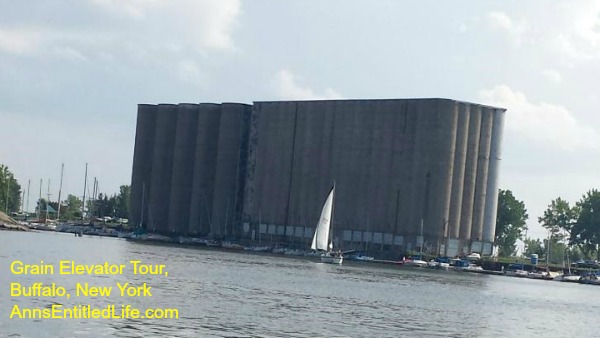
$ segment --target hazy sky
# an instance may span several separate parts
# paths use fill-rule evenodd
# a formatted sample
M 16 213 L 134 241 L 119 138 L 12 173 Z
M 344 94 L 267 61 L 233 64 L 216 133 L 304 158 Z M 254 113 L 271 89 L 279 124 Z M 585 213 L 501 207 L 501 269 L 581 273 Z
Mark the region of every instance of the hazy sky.
M 130 184 L 137 103 L 222 102 L 245 102 L 286 99 L 344 98 L 362 99 L 385 98 L 441 97 L 495 105 L 508 108 L 499 187 L 512 190 L 517 198 L 524 201 L 530 216 L 530 235 L 543 238 L 546 233 L 536 222 L 552 199 L 560 196 L 573 203 L 590 188 L 600 188 L 600 16 L 600 1 L 536 1 L 354 1 L 122 0 L 0 1 L 0 162 L 9 166 L 25 190 L 31 178 L 30 210 L 39 193 L 39 179 L 44 179 L 43 194 L 47 194 L 47 182 L 50 178 L 51 199 L 57 198 L 61 163 L 65 164 L 63 194 L 82 195 L 85 163 L 89 163 L 89 178 L 98 177 L 100 192 L 115 193 L 121 184 Z

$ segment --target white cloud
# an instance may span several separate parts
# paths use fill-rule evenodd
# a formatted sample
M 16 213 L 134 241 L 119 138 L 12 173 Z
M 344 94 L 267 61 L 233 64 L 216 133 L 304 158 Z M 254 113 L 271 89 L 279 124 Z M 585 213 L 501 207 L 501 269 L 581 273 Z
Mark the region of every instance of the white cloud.
M 500 85 L 488 90 L 480 91 L 479 96 L 484 103 L 500 107 L 507 108 L 506 123 L 507 131 L 517 133 L 534 141 L 564 150 L 571 151 L 582 149 L 597 149 L 600 143 L 600 137 L 594 129 L 577 121 L 568 109 L 563 106 L 550 104 L 545 102 L 535 103 L 529 102 L 524 94 L 513 90 L 508 85 Z
M 197 63 L 192 60 L 183 60 L 178 63 L 177 71 L 179 78 L 185 81 L 190 82 L 201 82 L 203 76 L 201 71 Z
M 37 38 L 35 34 L 24 30 L 8 29 L 0 29 L 0 49 L 10 53 L 17 54 L 24 54 L 29 52 L 35 48 L 37 44 Z
M 93 5 L 86 7 L 82 2 L 72 11 L 80 10 L 82 16 L 89 16 L 92 22 L 103 22 L 101 26 L 91 24 L 82 26 L 79 22 L 71 22 L 72 17 L 59 15 L 52 23 L 42 24 L 24 21 L 18 26 L 0 26 L 0 52 L 39 57 L 56 57 L 73 61 L 89 60 L 95 58 L 102 60 L 108 54 L 122 54 L 117 57 L 139 63 L 138 55 L 148 56 L 144 62 L 157 64 L 164 63 L 165 56 L 175 55 L 179 58 L 183 54 L 201 55 L 210 50 L 236 50 L 233 34 L 241 14 L 241 0 L 183 0 L 176 2 L 164 0 L 87 0 Z
M 241 11 L 241 0 L 183 0 L 175 2 L 164 0 L 90 0 L 95 4 L 107 10 L 117 16 L 124 15 L 130 19 L 137 20 L 137 24 L 142 26 L 160 23 L 166 23 L 164 30 L 169 31 L 176 30 L 174 36 L 181 37 L 189 39 L 188 43 L 202 47 L 218 49 L 234 49 L 235 45 L 232 35 Z M 174 20 L 165 20 L 165 18 L 174 18 Z M 154 31 L 153 26 L 149 30 Z
M 286 69 L 282 69 L 277 74 L 275 80 L 275 87 L 280 98 L 289 100 L 312 99 L 332 99 L 341 98 L 341 95 L 332 88 L 326 88 L 323 94 L 317 94 L 309 87 L 299 84 L 299 79 L 290 71 Z
M 56 47 L 54 50 L 54 54 L 61 58 L 62 58 L 69 61 L 86 61 L 87 59 L 80 51 L 74 48 L 70 47 Z
M 529 28 L 528 24 L 523 21 L 515 21 L 511 19 L 508 15 L 502 12 L 492 12 L 487 15 L 488 22 L 492 28 L 504 31 L 507 33 L 515 44 L 519 44 L 524 40 L 524 36 L 527 32 Z
M 564 58 L 561 61 L 569 66 L 573 66 L 573 62 L 587 61 L 593 59 L 600 58 L 600 2 L 596 1 L 582 1 L 577 2 L 577 6 L 573 6 L 570 2 L 560 2 L 553 6 L 548 7 L 548 14 L 546 19 L 539 18 L 538 29 L 548 51 Z
M 542 71 L 542 75 L 548 80 L 556 84 L 558 84 L 562 82 L 562 76 L 558 71 L 551 69 L 546 69 Z

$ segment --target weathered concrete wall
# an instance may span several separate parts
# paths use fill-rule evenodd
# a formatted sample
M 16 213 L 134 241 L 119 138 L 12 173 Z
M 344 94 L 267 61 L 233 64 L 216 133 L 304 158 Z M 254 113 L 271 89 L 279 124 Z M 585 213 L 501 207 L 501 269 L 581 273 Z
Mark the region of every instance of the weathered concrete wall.
M 211 218 L 213 207 L 213 197 L 217 154 L 221 116 L 220 117 L 221 105 L 204 103 L 199 105 L 195 151 L 194 160 L 194 165 L 190 203 L 188 233 L 192 235 L 208 236 L 211 231 Z
M 170 196 L 168 225 L 180 234 L 185 234 L 188 232 L 192 186 L 194 167 L 195 162 L 194 158 L 196 146 L 196 137 L 198 129 L 198 120 L 199 106 L 196 104 L 178 104 L 178 114 L 173 157 L 173 166 L 171 176 L 171 191 Z
M 505 110 L 501 109 L 494 109 L 493 114 L 493 121 L 490 152 L 488 174 L 486 193 L 485 211 L 483 230 L 483 241 L 494 242 L 497 211 L 498 197 L 498 184 L 499 170 L 501 155 L 501 148 L 504 123 Z
M 149 194 L 152 169 L 152 161 L 154 149 L 154 139 L 156 124 L 156 115 L 158 107 L 155 105 L 139 104 L 138 107 L 134 154 L 132 172 L 131 190 L 130 199 L 130 224 L 136 227 L 141 225 L 145 227 L 147 223 L 148 211 L 148 198 Z M 142 205 L 145 207 L 142 212 Z M 145 218 L 142 221 L 141 217 Z
M 250 142 L 254 148 L 248 152 L 255 153 L 254 178 L 253 182 L 255 191 L 252 200 L 246 209 L 253 219 L 257 220 L 260 213 L 263 223 L 282 225 L 286 223 L 286 213 L 289 195 L 292 157 L 293 149 L 293 138 L 296 106 L 295 102 L 280 102 L 272 104 L 255 103 L 257 125 L 256 140 Z M 247 210 L 251 206 L 253 210 Z
M 170 104 L 159 104 L 157 113 L 152 164 L 152 170 L 150 192 L 149 198 L 148 221 L 147 229 L 152 232 L 171 233 L 175 233 L 176 229 L 168 224 L 168 217 L 170 197 L 174 147 L 177 123 L 177 118 L 178 106 Z
M 484 212 L 486 195 L 488 173 L 490 149 L 491 145 L 492 121 L 493 123 L 492 109 L 488 107 L 483 107 L 482 109 L 481 132 L 478 155 L 477 171 L 475 195 L 473 205 L 473 216 L 471 234 L 471 239 L 480 241 L 482 240 Z
M 464 180 L 462 204 L 460 218 L 460 238 L 464 240 L 469 240 L 471 235 L 474 202 L 476 186 L 477 170 L 479 146 L 481 129 L 481 106 L 471 106 L 470 111 L 467 145 Z
M 430 217 L 427 227 L 429 236 L 431 236 L 431 241 L 439 245 L 445 236 L 449 215 L 450 201 L 454 164 L 455 148 L 458 114 L 458 105 L 455 101 L 445 100 L 438 100 L 433 122 L 434 130 L 436 137 L 430 140 L 433 146 L 431 160 L 432 160 L 431 175 L 431 184 L 430 205 L 433 207 L 429 209 Z
M 211 234 L 216 237 L 231 237 L 235 235 L 239 226 L 239 217 L 234 213 L 241 198 L 238 193 L 240 184 L 242 184 L 238 179 L 240 172 L 240 153 L 242 146 L 242 137 L 245 133 L 244 128 L 244 116 L 249 110 L 247 105 L 231 103 L 225 103 L 221 105 L 220 122 L 218 133 L 218 143 L 215 163 L 214 189 L 212 193 L 212 197 Z
M 457 135 L 455 145 L 454 166 L 452 182 L 452 192 L 449 212 L 448 227 L 448 238 L 459 238 L 460 234 L 460 220 L 462 205 L 464 182 L 467 151 L 467 143 L 469 126 L 470 110 L 470 105 L 462 102 L 459 105 L 459 113 L 457 125 Z
M 392 247 L 417 250 L 422 218 L 426 250 L 434 250 L 449 238 L 456 238 L 453 251 L 463 251 L 470 239 L 493 239 L 494 202 L 486 190 L 496 191 L 501 138 L 503 110 L 444 99 L 411 99 L 407 100 L 359 100 L 258 102 L 251 106 L 236 104 L 222 104 L 140 106 L 132 182 L 132 201 L 141 199 L 140 182 L 149 177 L 149 221 L 159 232 L 205 236 L 210 235 L 220 238 L 250 236 L 248 229 L 281 240 L 304 243 L 317 222 L 323 203 L 332 184 L 336 182 L 336 196 L 334 210 L 334 240 L 343 240 L 348 245 L 386 250 Z M 137 144 L 149 139 L 153 140 L 148 148 Z M 142 118 L 147 110 L 149 116 L 155 111 L 156 118 Z M 132 209 L 141 212 L 139 203 Z M 251 226 L 242 230 L 243 222 Z

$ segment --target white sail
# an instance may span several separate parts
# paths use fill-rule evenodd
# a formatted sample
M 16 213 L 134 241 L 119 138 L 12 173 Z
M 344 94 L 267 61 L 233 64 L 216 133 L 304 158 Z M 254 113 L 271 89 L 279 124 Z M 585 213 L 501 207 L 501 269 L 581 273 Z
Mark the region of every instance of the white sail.
M 331 191 L 323 207 L 320 217 L 319 221 L 315 230 L 311 247 L 312 250 L 323 250 L 327 251 L 333 248 L 329 246 L 329 236 L 332 214 L 333 209 L 334 187 Z

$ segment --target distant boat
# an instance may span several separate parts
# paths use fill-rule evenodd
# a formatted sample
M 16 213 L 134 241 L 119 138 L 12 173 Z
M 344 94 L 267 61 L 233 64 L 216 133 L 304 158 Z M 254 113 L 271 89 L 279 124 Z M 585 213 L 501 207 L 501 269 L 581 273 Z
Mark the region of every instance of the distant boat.
M 528 277 L 528 271 L 525 270 L 524 264 L 520 264 L 516 263 L 514 264 L 510 264 L 507 270 L 503 271 L 506 276 L 520 277 L 522 278 L 524 277 Z
M 335 188 L 335 183 L 324 205 L 321 213 L 319 221 L 316 227 L 311 246 L 311 249 L 317 251 L 324 251 L 321 255 L 321 262 L 333 264 L 342 264 L 343 260 L 343 256 L 341 252 L 333 252 L 333 243 L 329 241 L 330 231 L 333 218 L 333 208 Z
M 409 266 L 418 267 L 428 267 L 429 265 L 427 261 L 423 260 L 423 247 L 424 243 L 423 230 L 423 218 L 421 218 L 420 223 L 420 234 L 421 242 L 419 255 L 411 257 L 407 262 L 406 260 L 405 265 Z

